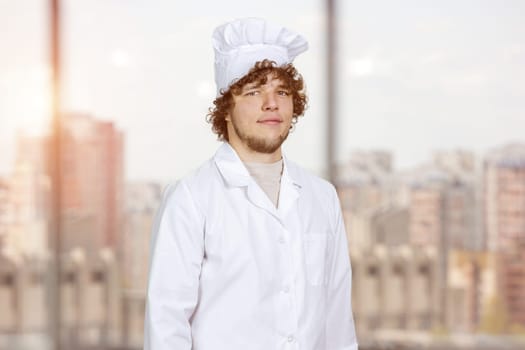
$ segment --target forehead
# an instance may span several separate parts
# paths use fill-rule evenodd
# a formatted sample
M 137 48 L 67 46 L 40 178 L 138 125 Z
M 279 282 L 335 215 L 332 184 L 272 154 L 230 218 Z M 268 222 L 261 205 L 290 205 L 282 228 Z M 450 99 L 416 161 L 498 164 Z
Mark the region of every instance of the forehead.
M 246 83 L 242 88 L 244 90 L 257 87 L 282 87 L 286 86 L 286 83 L 275 74 L 273 73 L 268 73 L 264 78 L 250 82 Z

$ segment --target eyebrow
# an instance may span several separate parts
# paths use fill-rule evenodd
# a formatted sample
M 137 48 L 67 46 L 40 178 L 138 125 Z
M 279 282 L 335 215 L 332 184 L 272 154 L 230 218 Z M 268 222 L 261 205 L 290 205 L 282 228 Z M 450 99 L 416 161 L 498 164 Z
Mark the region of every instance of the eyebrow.
M 260 88 L 260 87 L 265 84 L 261 84 L 256 82 L 252 82 L 254 83 L 249 83 L 245 85 L 242 89 L 242 92 L 248 91 L 248 90 Z M 277 86 L 278 89 L 290 90 L 291 89 L 290 86 L 287 85 L 283 83 L 282 83 Z
M 242 91 L 245 91 L 258 88 L 263 84 L 257 83 L 253 82 L 255 83 L 249 83 L 244 86 L 243 85 Z

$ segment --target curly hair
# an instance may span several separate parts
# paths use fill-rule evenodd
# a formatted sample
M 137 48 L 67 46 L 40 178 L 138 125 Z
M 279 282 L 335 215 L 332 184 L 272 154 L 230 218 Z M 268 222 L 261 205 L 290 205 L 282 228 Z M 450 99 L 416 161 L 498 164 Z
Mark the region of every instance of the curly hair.
M 281 66 L 277 66 L 275 62 L 266 59 L 256 63 L 247 74 L 233 83 L 228 90 L 220 92 L 220 96 L 213 101 L 214 107 L 210 107 L 206 118 L 207 122 L 212 124 L 212 131 L 218 135 L 218 140 L 225 141 L 229 140 L 226 118 L 234 106 L 234 102 L 233 95 L 237 96 L 241 94 L 242 88 L 247 84 L 254 83 L 261 85 L 266 84 L 268 75 L 272 74 L 273 78 L 281 80 L 285 88 L 289 89 L 292 95 L 293 109 L 292 127 L 297 122 L 298 118 L 303 115 L 307 107 L 307 97 L 304 90 L 304 82 L 302 77 L 291 63 Z

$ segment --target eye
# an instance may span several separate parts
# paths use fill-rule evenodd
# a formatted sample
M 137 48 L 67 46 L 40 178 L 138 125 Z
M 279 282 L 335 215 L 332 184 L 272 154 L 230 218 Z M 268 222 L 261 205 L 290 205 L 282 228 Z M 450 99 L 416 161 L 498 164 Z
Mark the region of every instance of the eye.
M 258 94 L 260 92 L 257 90 L 252 90 L 247 92 L 243 95 L 246 96 L 254 96 Z
M 283 96 L 289 96 L 290 92 L 289 94 L 289 91 L 285 90 L 279 90 L 278 93 L 278 95 Z

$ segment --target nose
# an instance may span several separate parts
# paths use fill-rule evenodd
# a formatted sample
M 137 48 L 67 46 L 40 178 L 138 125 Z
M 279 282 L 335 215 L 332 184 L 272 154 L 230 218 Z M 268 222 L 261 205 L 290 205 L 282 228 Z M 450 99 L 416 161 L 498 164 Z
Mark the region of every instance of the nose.
M 274 111 L 278 109 L 278 106 L 276 96 L 272 93 L 266 93 L 265 92 L 264 97 L 262 108 L 265 111 Z

